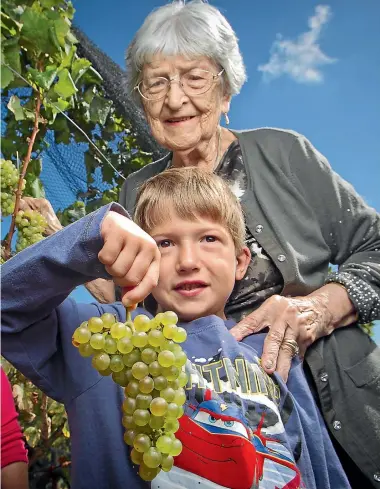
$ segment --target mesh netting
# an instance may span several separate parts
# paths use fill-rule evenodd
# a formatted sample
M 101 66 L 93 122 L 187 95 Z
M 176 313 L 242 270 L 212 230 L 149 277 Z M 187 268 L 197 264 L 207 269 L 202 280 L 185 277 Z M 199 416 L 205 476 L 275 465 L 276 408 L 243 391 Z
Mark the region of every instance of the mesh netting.
M 45 188 L 46 196 L 56 211 L 64 209 L 78 199 L 86 200 L 88 185 L 84 155 L 90 144 L 73 142 L 69 144 L 56 143 L 53 131 L 48 131 L 45 138 L 49 146 L 41 155 L 43 167 L 40 177 Z M 163 150 L 157 144 L 152 137 L 141 110 L 133 103 L 126 90 L 126 86 L 123 82 L 126 73 L 104 53 L 88 39 L 86 35 L 78 28 L 74 28 L 74 33 L 79 41 L 77 54 L 90 60 L 95 68 L 103 77 L 105 94 L 114 104 L 124 119 L 129 121 L 136 136 L 137 143 L 144 152 L 152 153 L 153 160 L 163 155 Z M 93 181 L 91 185 L 92 197 L 111 187 L 103 182 L 101 169 L 97 168 L 93 174 Z M 3 121 L 7 111 L 7 106 L 10 97 L 13 93 L 21 97 L 28 95 L 31 89 L 23 88 L 8 92 L 8 96 L 2 97 L 1 106 L 1 120 Z M 2 124 L 1 132 L 3 136 L 5 129 L 4 124 Z

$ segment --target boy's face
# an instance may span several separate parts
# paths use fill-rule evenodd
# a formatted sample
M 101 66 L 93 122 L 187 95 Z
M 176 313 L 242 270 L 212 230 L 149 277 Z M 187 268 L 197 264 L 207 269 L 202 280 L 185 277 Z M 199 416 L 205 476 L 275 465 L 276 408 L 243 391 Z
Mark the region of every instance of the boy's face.
M 187 221 L 180 218 L 173 212 L 168 212 L 168 219 L 151 230 L 150 234 L 155 239 L 161 253 L 160 273 L 158 286 L 151 292 L 163 312 L 169 310 L 176 312 L 180 319 L 187 322 L 198 318 L 213 314 L 225 319 L 224 310 L 226 302 L 232 291 L 236 280 L 243 279 L 250 260 L 249 248 L 245 248 L 237 255 L 231 235 L 225 227 L 206 218 L 199 217 L 197 221 Z

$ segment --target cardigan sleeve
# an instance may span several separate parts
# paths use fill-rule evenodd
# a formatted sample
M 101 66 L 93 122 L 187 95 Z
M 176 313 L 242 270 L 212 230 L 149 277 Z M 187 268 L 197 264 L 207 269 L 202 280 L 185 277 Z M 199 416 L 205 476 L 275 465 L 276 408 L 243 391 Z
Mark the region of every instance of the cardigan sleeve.
M 12 394 L 11 386 L 5 372 L 1 368 L 1 468 L 16 462 L 28 462 L 27 451 L 23 439 L 23 435 L 17 419 L 18 415 L 16 411 Z
M 360 323 L 366 323 L 380 318 L 380 215 L 374 209 L 367 205 L 350 184 L 333 171 L 327 159 L 319 152 L 313 146 L 305 137 L 299 135 L 294 141 L 289 157 L 293 176 L 299 180 L 303 189 L 305 198 L 314 211 L 320 224 L 324 238 L 331 251 L 331 263 L 338 265 L 338 271 L 328 275 L 326 283 L 334 282 L 342 284 L 346 289 L 358 313 Z

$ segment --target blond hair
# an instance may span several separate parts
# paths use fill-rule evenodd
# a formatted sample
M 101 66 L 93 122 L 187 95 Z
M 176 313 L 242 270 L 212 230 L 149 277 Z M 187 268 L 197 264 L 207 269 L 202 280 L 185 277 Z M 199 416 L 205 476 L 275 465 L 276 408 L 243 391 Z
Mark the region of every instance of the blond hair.
M 232 237 L 237 253 L 245 246 L 245 224 L 241 205 L 225 181 L 217 175 L 195 167 L 187 167 L 185 168 L 171 168 L 147 180 L 140 188 L 138 192 L 134 217 L 135 222 L 148 233 L 155 227 L 165 221 L 168 217 L 168 210 L 172 209 L 181 219 L 194 221 L 199 217 L 207 218 L 224 226 Z

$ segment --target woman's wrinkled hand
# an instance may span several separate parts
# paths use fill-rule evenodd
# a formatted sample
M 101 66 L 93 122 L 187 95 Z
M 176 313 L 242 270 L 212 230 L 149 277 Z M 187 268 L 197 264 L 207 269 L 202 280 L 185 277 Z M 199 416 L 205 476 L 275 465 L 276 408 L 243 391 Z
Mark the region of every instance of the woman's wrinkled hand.
M 320 337 L 330 334 L 334 329 L 334 318 L 328 307 L 328 295 L 321 293 L 320 295 L 292 298 L 275 295 L 266 300 L 258 309 L 249 315 L 230 330 L 234 337 L 239 341 L 251 334 L 259 332 L 268 327 L 269 331 L 265 339 L 262 357 L 262 365 L 267 373 L 272 373 L 276 370 L 286 382 L 293 357 L 296 353 L 303 357 L 308 347 Z
M 49 201 L 45 198 L 23 197 L 20 201 L 19 209 L 24 211 L 29 210 L 37 211 L 46 219 L 47 223 L 47 228 L 44 233 L 47 237 L 51 235 L 62 229 L 62 226 L 51 205 Z
M 101 233 L 104 244 L 98 255 L 99 261 L 105 265 L 106 270 L 112 277 L 116 285 L 131 288 L 123 297 L 122 300 L 125 306 L 138 303 L 147 297 L 158 282 L 160 260 L 161 256 L 155 240 L 130 219 L 114 211 L 109 211 L 104 218 L 101 227 Z

